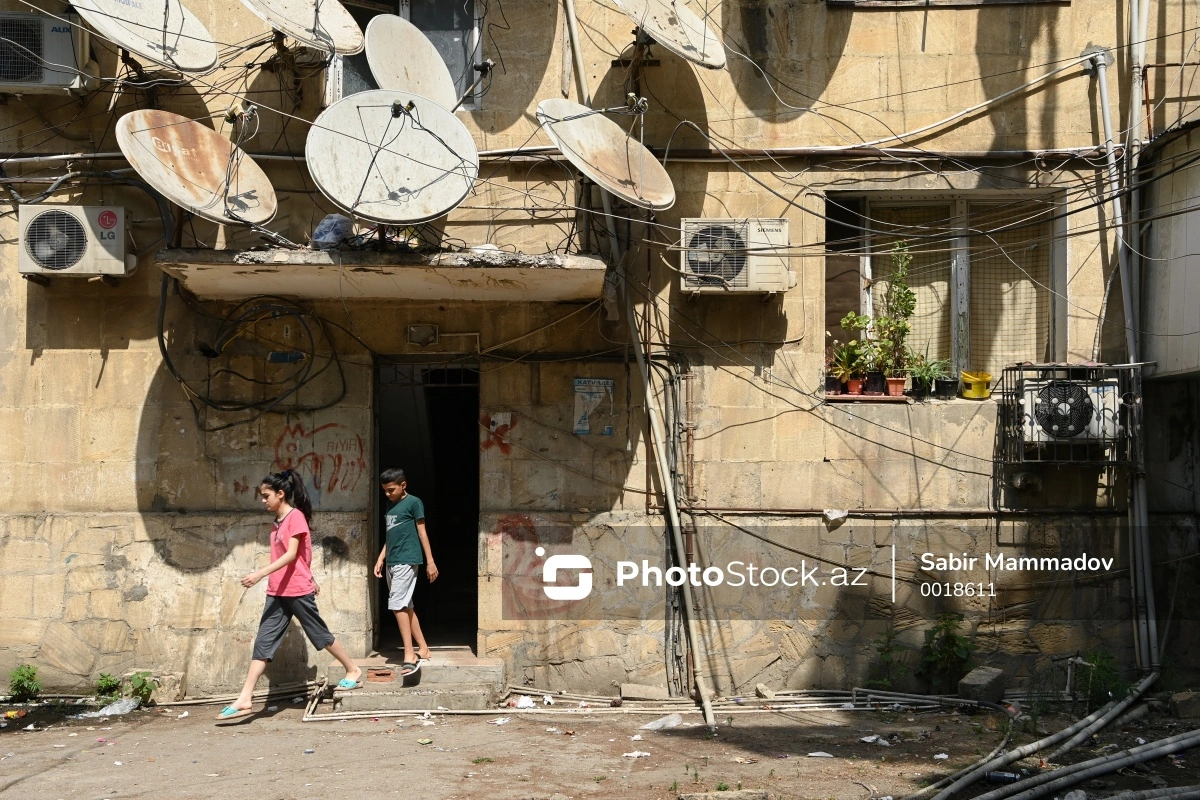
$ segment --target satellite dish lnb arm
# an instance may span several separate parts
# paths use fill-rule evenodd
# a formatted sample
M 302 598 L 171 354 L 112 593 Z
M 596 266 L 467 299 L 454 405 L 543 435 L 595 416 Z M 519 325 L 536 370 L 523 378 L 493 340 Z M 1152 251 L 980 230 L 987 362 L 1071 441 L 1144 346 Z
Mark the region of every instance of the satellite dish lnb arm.
M 494 62 L 490 59 L 486 59 L 482 64 L 474 65 L 473 70 L 480 72 L 479 76 L 466 91 L 451 110 L 451 112 L 457 111 L 475 92 L 484 79 L 488 77 L 494 66 Z

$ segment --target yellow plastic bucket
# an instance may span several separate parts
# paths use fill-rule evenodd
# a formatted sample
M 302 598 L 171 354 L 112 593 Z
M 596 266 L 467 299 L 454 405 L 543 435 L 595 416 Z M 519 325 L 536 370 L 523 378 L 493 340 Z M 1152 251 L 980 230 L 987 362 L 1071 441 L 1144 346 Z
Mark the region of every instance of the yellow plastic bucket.
M 985 399 L 990 397 L 990 385 L 993 377 L 988 373 L 982 372 L 973 372 L 961 371 L 961 378 L 964 385 L 962 396 L 966 398 L 977 399 Z

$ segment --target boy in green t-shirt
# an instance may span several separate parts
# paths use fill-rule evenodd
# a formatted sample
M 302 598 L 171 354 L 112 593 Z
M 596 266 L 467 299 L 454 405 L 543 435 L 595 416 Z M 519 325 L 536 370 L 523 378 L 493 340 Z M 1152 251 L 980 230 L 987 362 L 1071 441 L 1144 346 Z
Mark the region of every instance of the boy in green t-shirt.
M 425 513 L 422 501 L 407 492 L 405 472 L 397 468 L 388 468 L 380 474 L 380 483 L 387 499 L 391 504 L 386 513 L 386 541 L 374 567 L 375 577 L 386 577 L 389 590 L 388 608 L 395 613 L 403 643 L 403 659 L 401 674 L 406 677 L 419 671 L 421 662 L 429 658 L 430 652 L 412 605 L 412 599 L 416 581 L 416 568 L 424 562 L 429 581 L 433 582 L 439 575 L 432 556 L 425 524 Z

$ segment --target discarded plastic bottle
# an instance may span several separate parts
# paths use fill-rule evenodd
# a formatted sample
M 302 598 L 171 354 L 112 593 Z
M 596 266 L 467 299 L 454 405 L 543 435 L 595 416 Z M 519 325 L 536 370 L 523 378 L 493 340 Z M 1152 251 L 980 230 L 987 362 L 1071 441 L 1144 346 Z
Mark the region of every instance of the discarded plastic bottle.
M 989 783 L 996 784 L 1009 784 L 1020 780 L 1023 776 L 1018 773 L 1002 771 L 993 771 L 986 773 L 985 778 Z

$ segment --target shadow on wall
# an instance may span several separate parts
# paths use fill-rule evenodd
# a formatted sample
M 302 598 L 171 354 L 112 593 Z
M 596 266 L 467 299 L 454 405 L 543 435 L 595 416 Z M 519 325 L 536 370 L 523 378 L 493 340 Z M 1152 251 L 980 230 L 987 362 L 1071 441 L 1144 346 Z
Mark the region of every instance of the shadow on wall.
M 553 71 L 557 76 L 563 51 L 570 55 L 559 3 L 554 0 L 540 0 L 536 2 L 502 7 L 499 3 L 482 5 L 485 11 L 480 23 L 482 56 L 494 60 L 495 66 L 490 86 L 485 92 L 481 110 L 471 111 L 472 117 L 484 132 L 491 134 L 501 132 L 525 120 L 527 109 L 541 99 L 559 95 L 556 84 L 554 93 L 540 92 L 546 73 Z M 577 84 L 572 76 L 571 90 L 574 94 Z
M 825 4 L 791 0 L 781 3 L 770 0 L 746 0 L 721 4 L 723 14 L 719 23 L 725 44 L 731 81 L 742 101 L 754 115 L 775 122 L 784 122 L 802 115 L 822 96 L 841 59 L 854 13 L 862 13 L 851 9 L 828 10 Z
M 1040 76 L 1052 68 L 1060 57 L 1072 57 L 1077 53 L 1060 53 L 1058 46 L 1062 7 L 1039 4 L 1017 8 L 1012 6 L 980 7 L 978 13 L 976 52 L 985 97 L 994 98 Z M 1069 71 L 1005 101 L 987 116 L 994 126 L 992 149 L 1002 150 L 1025 147 L 1029 132 L 1052 137 L 1059 94 L 1057 82 L 1061 80 L 1082 80 L 1078 72 Z M 1046 141 L 1043 146 L 1053 146 L 1054 142 Z M 1031 114 L 1033 107 L 1041 110 Z

